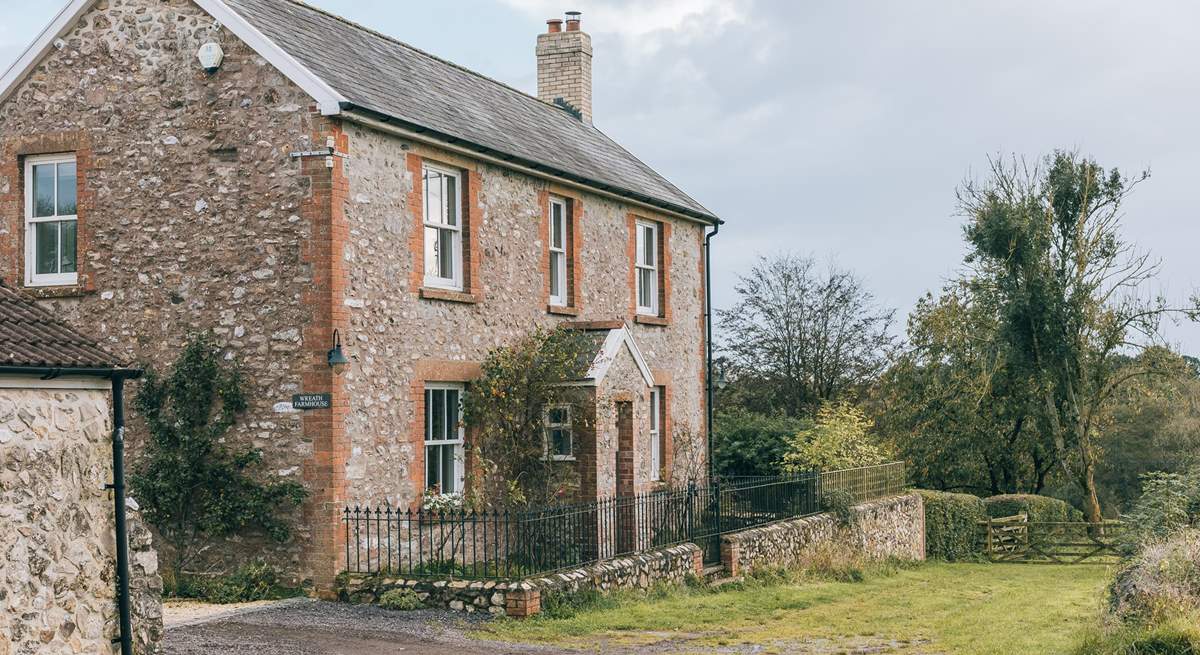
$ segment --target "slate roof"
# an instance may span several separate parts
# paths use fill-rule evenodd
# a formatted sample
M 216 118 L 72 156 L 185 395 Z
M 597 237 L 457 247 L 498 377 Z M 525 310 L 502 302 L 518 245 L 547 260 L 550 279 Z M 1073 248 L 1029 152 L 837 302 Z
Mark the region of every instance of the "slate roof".
M 229 7 L 349 101 L 354 107 L 436 133 L 432 135 L 491 154 L 705 220 L 715 221 L 717 217 L 600 131 L 561 109 L 501 83 L 339 17 L 294 0 L 224 0 Z
M 94 341 L 80 334 L 29 299 L 0 282 L 0 366 L 62 368 L 83 368 L 110 369 L 116 367 L 117 360 Z

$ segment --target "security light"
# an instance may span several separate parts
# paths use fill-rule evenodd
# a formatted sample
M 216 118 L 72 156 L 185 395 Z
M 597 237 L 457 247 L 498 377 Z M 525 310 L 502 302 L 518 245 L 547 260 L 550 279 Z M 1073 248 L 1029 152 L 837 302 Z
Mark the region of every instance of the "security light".
M 214 42 L 209 42 L 200 47 L 197 56 L 201 65 L 207 73 L 211 74 L 216 72 L 220 67 L 223 60 L 224 54 L 220 45 Z

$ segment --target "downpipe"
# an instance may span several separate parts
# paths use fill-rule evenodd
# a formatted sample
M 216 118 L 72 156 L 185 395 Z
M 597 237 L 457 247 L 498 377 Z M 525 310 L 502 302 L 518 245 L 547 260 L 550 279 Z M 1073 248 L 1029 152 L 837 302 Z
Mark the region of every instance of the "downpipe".
M 713 225 L 713 231 L 705 233 L 705 245 L 704 249 L 705 265 L 705 334 L 706 356 L 706 428 L 708 482 L 711 486 L 715 482 L 713 453 L 714 379 L 712 312 L 712 292 L 711 241 L 719 232 L 722 221 L 718 220 Z
M 124 453 L 125 416 L 124 407 L 124 387 L 125 375 L 117 371 L 112 378 L 113 428 L 112 440 L 113 482 L 109 487 L 113 490 L 116 528 L 117 582 L 117 592 L 120 635 L 113 641 L 120 643 L 121 655 L 133 655 L 130 604 L 130 588 L 128 530 L 126 508 Z

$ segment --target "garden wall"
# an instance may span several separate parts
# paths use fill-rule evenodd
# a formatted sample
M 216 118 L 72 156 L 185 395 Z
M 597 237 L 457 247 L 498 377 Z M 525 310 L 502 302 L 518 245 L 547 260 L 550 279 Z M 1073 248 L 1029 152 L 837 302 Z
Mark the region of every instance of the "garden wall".
M 343 574 L 339 579 L 339 596 L 341 600 L 356 603 L 377 603 L 382 594 L 394 589 L 412 589 L 425 606 L 472 612 L 480 611 L 517 617 L 526 617 L 540 612 L 543 597 L 553 593 L 569 595 L 594 590 L 605 592 L 621 590 L 648 589 L 656 584 L 671 584 L 682 585 L 689 574 L 699 575 L 702 570 L 702 551 L 692 543 L 602 562 L 577 569 L 516 582 L 445 580 L 421 580 L 375 575 Z
M 862 503 L 852 508 L 850 524 L 844 525 L 832 514 L 827 513 L 784 521 L 722 536 L 722 560 L 728 575 L 742 575 L 762 567 L 778 568 L 801 567 L 812 560 L 815 554 L 831 546 L 848 544 L 872 559 L 925 560 L 924 512 L 922 498 L 915 493 Z
M 112 653 L 111 641 L 118 633 L 115 588 L 115 526 L 113 502 L 104 485 L 112 481 L 111 426 L 106 388 L 70 388 L 68 380 L 59 381 L 57 388 L 23 388 L 27 380 L 0 377 L 0 551 L 5 559 L 0 568 L 0 654 Z M 162 632 L 161 581 L 150 534 L 137 511 L 128 513 L 134 651 L 140 655 L 155 653 Z

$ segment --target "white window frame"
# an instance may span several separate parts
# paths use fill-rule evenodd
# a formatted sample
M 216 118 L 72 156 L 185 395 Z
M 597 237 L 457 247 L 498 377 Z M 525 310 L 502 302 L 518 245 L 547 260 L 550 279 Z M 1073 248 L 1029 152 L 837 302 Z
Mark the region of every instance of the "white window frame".
M 463 228 L 464 216 L 462 210 L 462 201 L 463 189 L 461 172 L 451 168 L 425 163 L 422 167 L 422 196 L 423 230 L 434 229 L 439 230 L 438 234 L 439 244 L 442 237 L 442 230 L 452 231 L 452 276 L 448 278 L 430 273 L 431 254 L 426 247 L 424 262 L 424 286 L 463 291 Z M 428 173 L 432 172 L 455 179 L 455 192 L 452 198 L 443 197 L 442 217 L 450 207 L 444 204 L 452 200 L 456 224 L 452 225 L 441 222 L 431 221 L 429 202 Z M 427 243 L 426 233 L 421 235 L 423 245 Z
M 56 215 L 45 217 L 34 217 L 34 192 L 33 169 L 35 165 L 60 164 L 71 163 L 76 164 L 76 180 L 79 173 L 75 153 L 61 153 L 59 154 L 32 156 L 26 158 L 24 167 L 25 203 L 25 284 L 30 287 L 61 286 L 74 285 L 78 283 L 78 269 L 80 257 L 78 251 L 78 194 L 76 198 L 76 215 Z M 76 225 L 76 272 L 68 273 L 37 274 L 36 231 L 37 224 L 41 223 L 74 221 Z M 56 167 L 54 179 L 54 194 L 57 212 L 57 195 L 58 176 Z M 60 261 L 62 256 L 60 231 L 60 241 L 58 250 Z
M 651 388 L 649 399 L 650 447 L 651 481 L 658 481 L 662 480 L 663 454 L 662 431 L 663 387 L 655 386 Z
M 543 413 L 543 426 L 544 458 L 554 461 L 575 461 L 575 445 L 572 418 L 572 409 L 570 404 L 555 404 L 546 407 Z M 554 429 L 563 430 L 567 433 L 570 453 L 566 455 L 553 453 L 551 448 L 552 444 L 551 434 Z M 557 423 L 551 423 L 551 412 L 558 409 L 565 410 L 566 416 L 565 422 Z
M 637 221 L 635 225 L 636 234 L 635 239 L 635 289 L 637 313 L 641 315 L 659 316 L 659 308 L 659 225 L 653 222 L 645 221 Z M 641 278 L 643 273 L 648 273 L 651 281 L 648 302 L 642 296 L 642 289 Z M 653 256 L 653 261 L 645 261 L 647 232 L 653 246 L 650 251 Z
M 462 419 L 462 403 L 466 385 L 458 383 L 427 382 L 424 386 L 424 396 L 425 412 L 423 423 L 424 468 L 422 474 L 424 479 L 423 490 L 430 490 L 428 454 L 431 447 L 453 446 L 454 462 L 454 490 L 441 489 L 441 493 L 462 493 L 465 480 L 465 429 Z M 432 391 L 457 391 L 459 395 L 458 421 L 452 432 L 454 439 L 430 439 L 433 404 L 430 400 Z
M 568 234 L 569 218 L 567 213 L 568 205 L 566 199 L 552 196 L 549 203 L 548 230 L 547 238 L 549 255 L 548 259 L 550 280 L 549 287 L 550 293 L 549 304 L 556 306 L 564 307 L 568 305 L 569 297 L 567 268 L 568 250 L 569 245 Z M 559 214 L 561 243 L 555 245 L 555 208 L 559 209 Z M 558 283 L 559 295 L 554 295 L 552 291 L 556 279 Z M 556 263 L 554 255 L 558 255 Z

